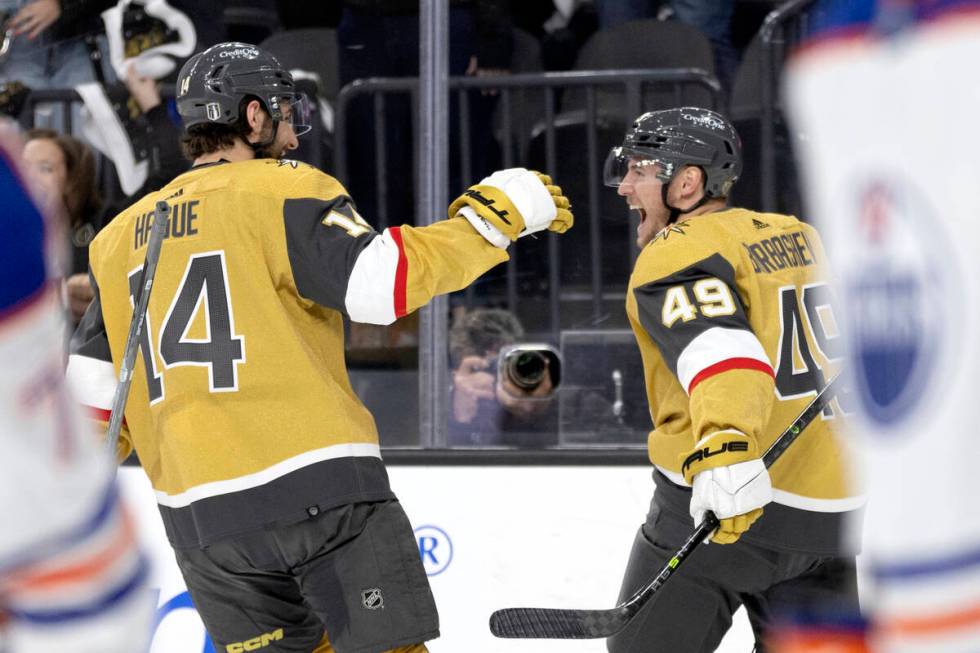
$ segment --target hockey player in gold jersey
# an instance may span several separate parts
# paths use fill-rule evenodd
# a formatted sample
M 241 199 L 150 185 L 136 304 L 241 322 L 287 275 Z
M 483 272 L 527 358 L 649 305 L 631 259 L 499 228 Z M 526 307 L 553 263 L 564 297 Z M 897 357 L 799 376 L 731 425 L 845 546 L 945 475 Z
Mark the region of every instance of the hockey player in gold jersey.
M 84 390 L 85 403 L 102 418 L 110 406 L 155 203 L 167 199 L 170 213 L 120 442 L 120 459 L 134 448 L 154 488 L 163 520 L 191 595 L 218 650 L 253 650 L 248 646 L 273 642 L 276 651 L 425 651 L 424 641 L 438 636 L 438 618 L 409 522 L 388 483 L 373 419 L 352 390 L 345 367 L 343 319 L 385 325 L 423 305 L 435 295 L 460 289 L 509 256 L 505 248 L 520 235 L 546 229 L 561 232 L 572 225 L 567 201 L 547 177 L 520 168 L 496 172 L 451 204 L 449 219 L 426 227 L 393 227 L 378 233 L 361 217 L 340 182 L 312 167 L 281 158 L 297 145 L 302 101 L 288 72 L 270 55 L 249 44 L 226 42 L 190 58 L 177 79 L 177 102 L 186 130 L 184 145 L 195 167 L 118 215 L 91 245 L 91 269 L 96 296 L 75 336 L 68 372 Z
M 726 207 L 726 199 L 741 170 L 741 144 L 734 129 L 723 115 L 702 108 L 688 107 L 642 114 L 607 160 L 604 177 L 640 216 L 637 238 L 641 250 L 629 283 L 626 309 L 641 352 L 653 425 L 647 444 L 657 487 L 649 514 L 635 540 L 621 590 L 623 600 L 651 580 L 709 509 L 721 520 L 710 545 L 702 548 L 628 627 L 607 642 L 611 652 L 708 653 L 718 647 L 736 609 L 744 604 L 762 651 L 766 630 L 783 611 L 845 609 L 857 605 L 853 559 L 841 551 L 841 528 L 844 515 L 862 504 L 848 483 L 846 457 L 836 436 L 843 418 L 841 401 L 835 401 L 768 471 L 760 456 L 837 370 L 840 356 L 827 258 L 817 231 L 793 217 Z

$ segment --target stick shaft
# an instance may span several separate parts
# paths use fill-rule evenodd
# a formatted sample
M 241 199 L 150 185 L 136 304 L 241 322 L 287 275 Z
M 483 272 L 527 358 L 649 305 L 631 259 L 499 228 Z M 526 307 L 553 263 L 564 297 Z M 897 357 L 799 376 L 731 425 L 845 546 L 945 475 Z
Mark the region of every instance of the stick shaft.
M 763 463 L 768 470 L 835 396 L 840 382 L 839 375 L 828 382 L 824 387 L 799 415 L 776 439 L 762 456 Z M 627 601 L 626 606 L 636 602 L 645 603 L 653 593 L 671 577 L 686 559 L 719 525 L 719 520 L 710 510 L 701 523 L 663 568 L 656 578 Z
M 576 639 L 608 637 L 622 630 L 639 611 L 674 574 L 691 553 L 719 526 L 719 520 L 709 511 L 705 518 L 664 566 L 655 578 L 620 605 L 608 610 L 578 610 L 527 608 L 508 608 L 494 612 L 490 620 L 491 631 L 496 637 Z M 771 467 L 804 430 L 835 396 L 842 382 L 839 375 L 829 382 L 763 454 L 762 460 L 767 468 Z
M 119 378 L 113 398 L 106 440 L 106 449 L 114 456 L 116 451 L 133 374 L 134 366 L 140 338 L 144 325 L 150 296 L 162 245 L 162 241 L 166 233 L 169 213 L 169 206 L 166 201 L 157 201 L 147 246 L 147 250 L 139 287 L 139 295 L 135 298 L 133 314 L 130 324 L 119 373 Z

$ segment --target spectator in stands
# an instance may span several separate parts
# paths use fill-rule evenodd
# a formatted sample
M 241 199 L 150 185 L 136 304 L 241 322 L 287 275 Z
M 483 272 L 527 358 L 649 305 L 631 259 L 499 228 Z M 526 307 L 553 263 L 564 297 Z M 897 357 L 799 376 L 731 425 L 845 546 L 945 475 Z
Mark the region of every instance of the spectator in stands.
M 104 205 L 97 188 L 95 159 L 91 149 L 80 140 L 47 128 L 29 130 L 24 152 L 25 169 L 32 186 L 53 214 L 63 216 L 71 245 L 70 258 L 65 265 L 67 305 L 73 322 L 77 324 L 93 296 L 88 276 L 88 245 L 109 219 L 132 201 L 129 196 Z M 141 127 L 152 151 L 148 177 L 136 194 L 141 195 L 158 189 L 188 167 L 180 152 L 178 128 L 170 120 L 154 80 L 140 77 L 131 68 L 127 80 L 127 88 L 142 112 Z
M 80 83 L 93 81 L 97 78 L 86 39 L 102 31 L 99 13 L 114 4 L 113 0 L 77 0 L 67 3 L 57 0 L 0 0 L 0 13 L 4 14 L 3 29 L 14 38 L 7 55 L 0 63 L 0 78 L 7 80 L 18 80 L 30 88 L 69 88 Z
M 593 33 L 598 30 L 598 20 L 595 6 L 591 0 L 569 0 L 557 3 L 550 0 L 535 0 L 514 4 L 513 15 L 514 26 L 523 30 L 539 40 L 541 51 L 541 60 L 544 70 L 551 71 L 570 70 L 573 66 L 579 50 Z
M 29 130 L 23 152 L 24 169 L 31 186 L 51 216 L 60 217 L 67 230 L 70 242 L 70 257 L 64 266 L 66 301 L 71 319 L 77 324 L 94 295 L 87 275 L 88 263 L 88 246 L 102 224 L 101 201 L 96 187 L 95 160 L 92 151 L 79 140 L 46 128 Z
M 157 80 L 139 75 L 134 66 L 130 66 L 125 81 L 126 88 L 138 107 L 141 115 L 136 122 L 136 127 L 149 150 L 148 160 L 150 164 L 147 178 L 139 189 L 114 208 L 120 210 L 132 202 L 134 197 L 139 197 L 163 187 L 179 174 L 187 170 L 188 166 L 180 148 L 181 131 L 170 117 L 167 106 L 161 96 Z
M 595 0 L 599 16 L 600 28 L 604 29 L 620 23 L 639 19 L 671 16 L 700 30 L 710 41 L 714 50 L 715 72 L 726 93 L 730 91 L 740 56 L 732 43 L 731 30 L 731 21 L 736 0 Z
M 546 373 L 540 383 L 532 389 L 523 389 L 514 384 L 498 366 L 498 357 L 503 348 L 520 342 L 524 337 L 524 329 L 516 316 L 506 309 L 474 309 L 456 319 L 449 333 L 451 363 L 453 367 L 449 435 L 449 445 L 507 445 L 529 447 L 553 445 L 558 442 L 557 403 L 553 398 L 554 386 L 550 374 Z
M 387 213 L 379 211 L 376 195 L 378 188 L 375 172 L 375 126 L 371 98 L 365 97 L 354 101 L 349 108 L 348 172 L 345 182 L 363 214 L 376 216 L 385 224 L 389 215 L 400 221 L 414 215 L 412 115 L 406 94 L 387 94 L 386 99 L 386 130 L 377 138 L 382 138 L 386 159 Z M 360 78 L 417 76 L 419 72 L 419 4 L 414 0 L 346 0 L 337 31 L 340 87 Z M 510 0 L 451 0 L 449 15 L 449 76 L 503 74 L 509 69 L 512 46 Z M 496 146 L 489 126 L 496 96 L 474 92 L 469 96 L 473 170 L 468 171 L 471 177 L 481 177 L 497 166 L 494 154 Z M 451 193 L 456 192 L 461 185 L 458 146 L 459 127 L 453 123 L 450 128 Z M 458 112 L 451 107 L 451 116 Z

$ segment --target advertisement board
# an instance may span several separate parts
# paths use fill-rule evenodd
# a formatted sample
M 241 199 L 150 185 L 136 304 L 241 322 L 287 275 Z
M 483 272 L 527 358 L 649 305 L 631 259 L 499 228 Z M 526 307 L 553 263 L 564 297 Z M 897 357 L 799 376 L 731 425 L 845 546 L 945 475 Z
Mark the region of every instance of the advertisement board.
M 489 615 L 497 608 L 520 606 L 584 608 L 607 608 L 615 605 L 622 573 L 637 529 L 646 514 L 653 491 L 650 467 L 620 467 L 390 466 L 391 483 L 409 515 L 440 612 L 442 636 L 428 645 L 431 653 L 468 652 L 543 653 L 605 651 L 604 641 L 497 640 L 487 627 Z M 207 653 L 213 651 L 181 578 L 163 529 L 149 482 L 139 468 L 123 468 L 119 474 L 126 498 L 138 519 L 143 542 L 155 563 L 151 584 L 158 593 L 158 619 L 150 653 Z M 741 612 L 719 652 L 746 653 L 752 649 L 752 634 Z

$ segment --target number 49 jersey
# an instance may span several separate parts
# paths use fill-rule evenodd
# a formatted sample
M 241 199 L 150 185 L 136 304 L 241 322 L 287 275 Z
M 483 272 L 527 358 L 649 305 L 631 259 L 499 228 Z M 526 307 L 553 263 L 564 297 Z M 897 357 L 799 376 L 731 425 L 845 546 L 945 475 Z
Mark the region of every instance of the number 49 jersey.
M 168 534 L 176 547 L 199 546 L 229 534 L 307 517 L 308 512 L 355 501 L 381 500 L 392 496 L 381 460 L 375 423 L 352 389 L 345 368 L 343 316 L 359 322 L 388 323 L 427 302 L 432 296 L 461 288 L 508 256 L 491 245 L 461 217 L 422 227 L 398 227 L 376 233 L 359 215 L 339 182 L 308 165 L 287 161 L 253 160 L 198 166 L 120 214 L 94 240 L 89 251 L 96 296 L 75 336 L 68 370 L 87 406 L 107 420 L 140 278 L 156 201 L 167 199 L 170 212 L 126 409 L 121 456 L 133 445 L 154 487 Z
M 641 252 L 630 280 L 626 309 L 642 354 L 648 396 L 654 427 L 647 442 L 650 459 L 674 484 L 685 485 L 681 463 L 701 439 L 720 431 L 736 431 L 748 437 L 752 449 L 761 455 L 837 371 L 842 354 L 833 312 L 833 293 L 818 232 L 793 217 L 730 209 L 681 221 L 665 229 Z M 776 503 L 766 507 L 762 520 L 747 533 L 745 538 L 788 547 L 795 539 L 804 550 L 835 551 L 840 524 L 839 513 L 859 507 L 862 499 L 853 496 L 844 453 L 835 434 L 842 419 L 841 401 L 834 401 L 770 469 Z M 828 523 L 814 525 L 816 514 L 826 515 Z

